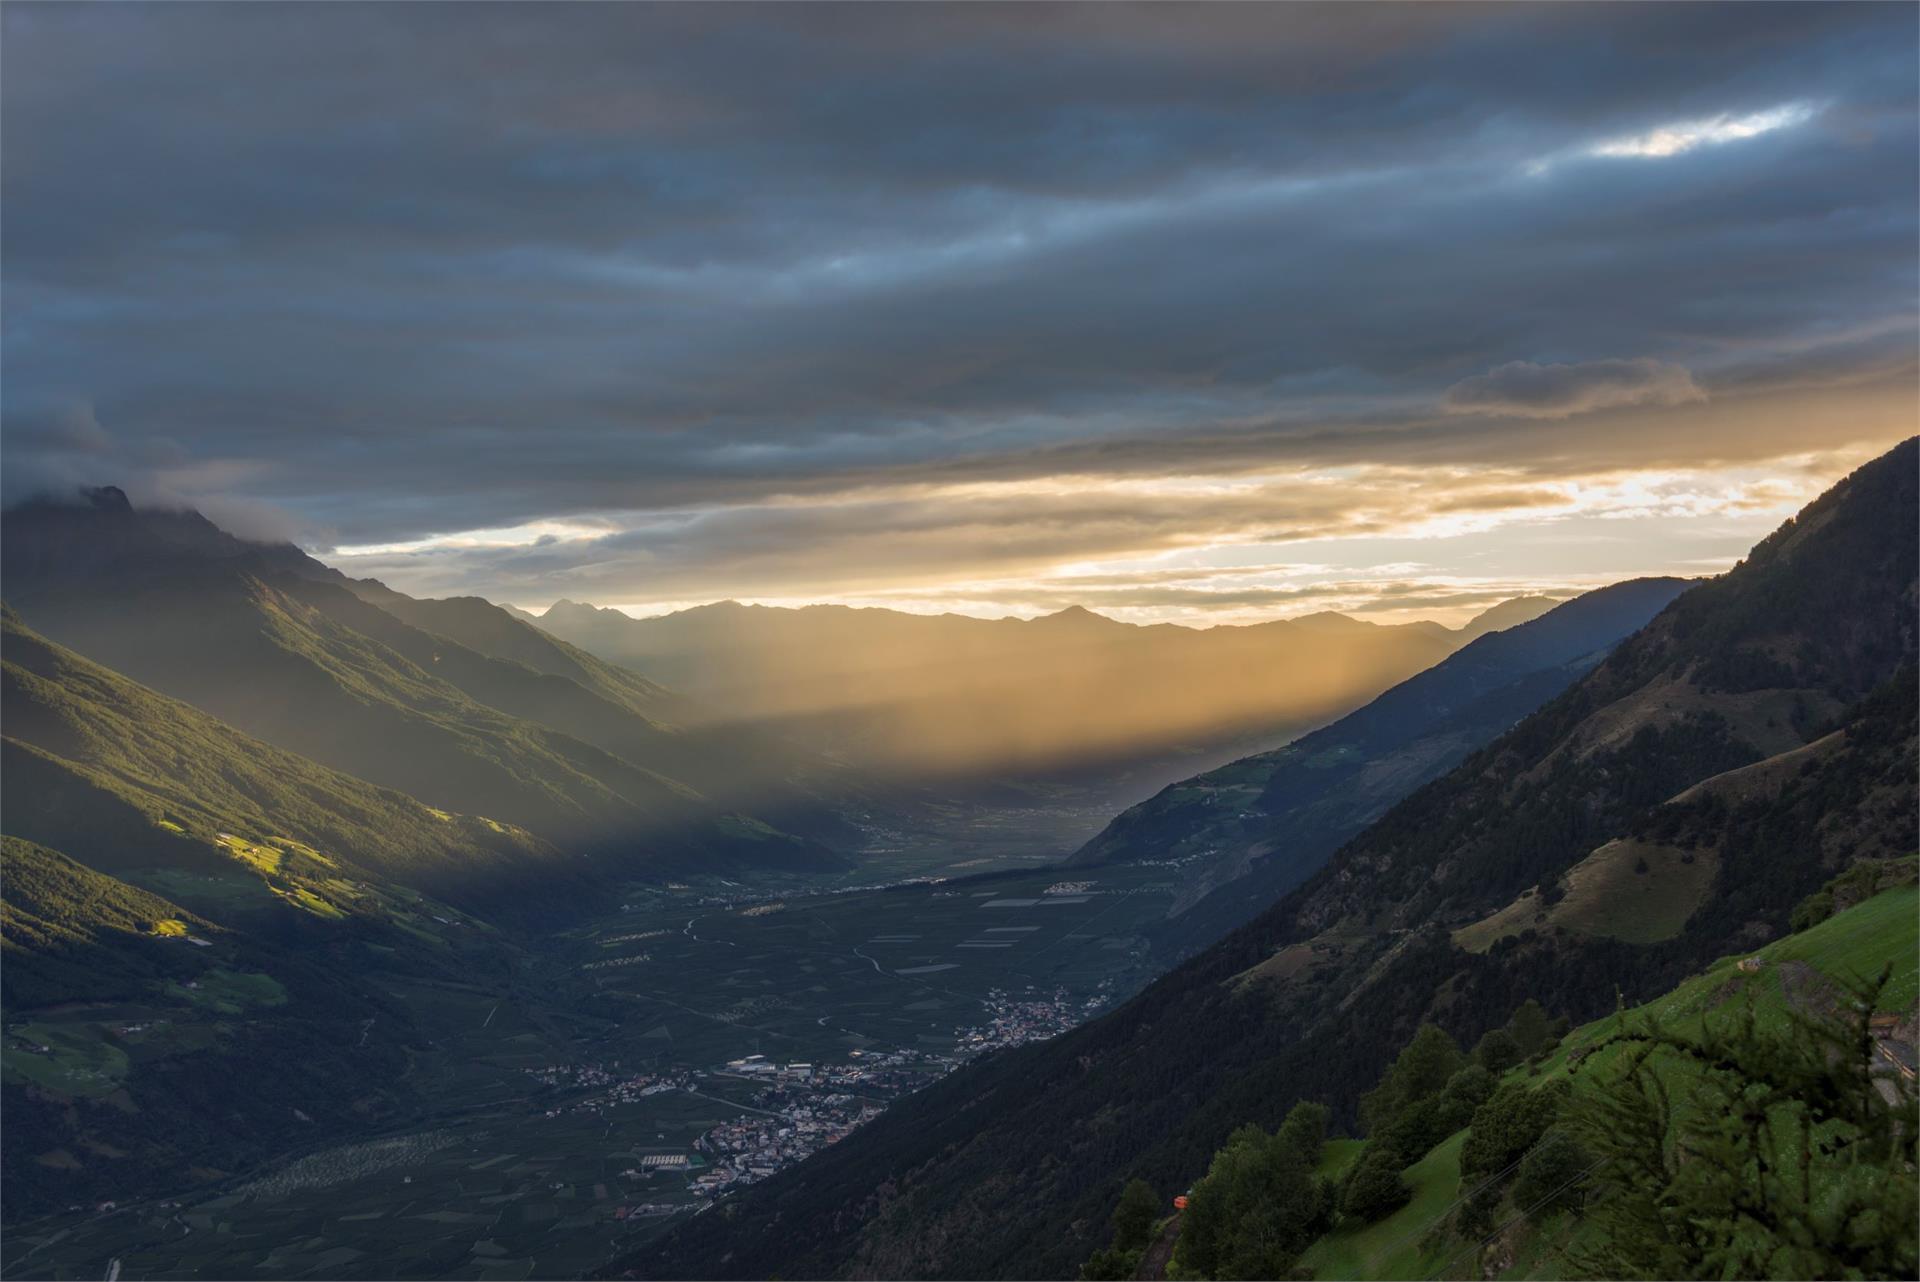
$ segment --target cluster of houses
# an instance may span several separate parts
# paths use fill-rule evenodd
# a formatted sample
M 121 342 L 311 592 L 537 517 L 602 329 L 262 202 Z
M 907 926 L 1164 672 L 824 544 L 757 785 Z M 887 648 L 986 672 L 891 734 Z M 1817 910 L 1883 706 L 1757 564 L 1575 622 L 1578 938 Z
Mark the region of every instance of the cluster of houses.
M 844 1093 L 793 1092 L 780 1111 L 750 1116 L 716 1126 L 699 1137 L 694 1147 L 707 1157 L 712 1168 L 693 1179 L 694 1190 L 714 1195 L 762 1179 L 836 1142 L 881 1114 L 884 1106 Z
M 985 1001 L 986 1024 L 956 1030 L 958 1049 L 965 1057 L 1045 1039 L 1061 1034 L 1094 1016 L 1112 1000 L 1111 980 L 1104 980 L 1094 995 L 1077 1001 L 1063 987 L 1046 994 L 1031 986 L 1018 996 L 998 989 L 989 991 Z
M 553 1118 L 565 1113 L 601 1113 L 623 1104 L 629 1104 L 650 1096 L 673 1091 L 693 1089 L 693 1075 L 689 1072 L 624 1074 L 597 1064 L 567 1064 L 527 1070 L 530 1076 L 550 1087 L 574 1089 L 604 1087 L 602 1092 L 544 1110 L 543 1117 Z

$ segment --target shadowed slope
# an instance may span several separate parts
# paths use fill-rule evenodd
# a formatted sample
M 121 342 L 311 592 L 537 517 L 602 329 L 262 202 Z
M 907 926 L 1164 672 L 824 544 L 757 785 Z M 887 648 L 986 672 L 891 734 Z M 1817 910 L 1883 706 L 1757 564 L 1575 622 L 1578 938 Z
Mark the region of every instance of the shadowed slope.
M 1437 665 L 1405 680 L 1364 707 L 1284 748 L 1242 759 L 1169 788 L 1118 816 L 1073 858 L 1082 865 L 1146 859 L 1186 859 L 1189 889 L 1156 942 L 1176 954 L 1213 941 L 1310 875 L 1344 841 L 1420 785 L 1442 774 L 1590 670 L 1622 638 L 1644 624 L 1689 585 L 1678 579 L 1648 579 L 1598 589 L 1507 629 L 1484 634 Z

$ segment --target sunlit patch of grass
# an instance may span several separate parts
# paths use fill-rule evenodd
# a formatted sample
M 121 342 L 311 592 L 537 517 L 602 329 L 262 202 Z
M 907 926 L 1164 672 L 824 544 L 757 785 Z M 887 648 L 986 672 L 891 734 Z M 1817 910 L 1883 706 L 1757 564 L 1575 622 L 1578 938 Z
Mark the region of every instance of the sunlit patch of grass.
M 276 892 L 292 904 L 316 915 L 332 920 L 343 920 L 348 916 L 344 911 L 304 886 L 296 884 L 283 890 L 276 887 Z
M 187 937 L 188 931 L 186 923 L 178 919 L 170 918 L 152 922 L 148 932 L 158 937 L 181 938 Z
M 283 853 L 277 848 L 263 843 L 258 843 L 230 834 L 217 835 L 216 842 L 239 860 L 261 873 L 269 875 L 280 873 Z

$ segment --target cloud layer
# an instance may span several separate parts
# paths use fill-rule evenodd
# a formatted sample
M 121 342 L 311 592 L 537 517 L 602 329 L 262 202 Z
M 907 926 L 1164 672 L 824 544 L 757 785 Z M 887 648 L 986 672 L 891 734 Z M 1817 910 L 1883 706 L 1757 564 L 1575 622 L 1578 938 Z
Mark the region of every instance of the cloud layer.
M 1444 396 L 1449 411 L 1532 418 L 1562 418 L 1591 411 L 1626 406 L 1673 406 L 1708 399 L 1687 368 L 1679 365 L 1645 358 L 1542 365 L 1524 361 L 1511 361 L 1452 385 Z
M 901 593 L 1024 609 L 1009 583 L 1109 562 L 1314 537 L 1397 537 L 1443 510 L 1467 525 L 1576 517 L 1542 487 L 1753 466 L 1803 492 L 1910 427 L 1915 370 L 1916 12 L 1901 6 L 1220 6 L 1197 12 L 1152 6 L 61 6 L 21 3 L 2 12 L 6 490 L 109 480 L 164 496 L 268 505 L 313 545 L 397 550 L 352 557 L 412 587 L 647 603 L 728 595 Z M 1422 506 L 1383 515 L 1375 484 L 1396 467 L 1423 471 Z M 1757 527 L 1743 477 L 1719 487 L 1726 517 Z

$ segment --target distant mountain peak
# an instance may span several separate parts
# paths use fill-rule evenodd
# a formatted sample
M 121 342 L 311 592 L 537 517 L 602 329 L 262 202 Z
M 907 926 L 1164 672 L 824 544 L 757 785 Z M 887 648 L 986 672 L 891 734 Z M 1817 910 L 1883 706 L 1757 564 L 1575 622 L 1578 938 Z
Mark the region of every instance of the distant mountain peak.
M 1503 601 L 1476 615 L 1458 630 L 1458 635 L 1468 640 L 1523 624 L 1547 613 L 1563 602 L 1545 595 L 1527 594 Z
M 1300 627 L 1324 631 L 1372 628 L 1379 626 L 1332 610 L 1325 610 L 1287 619 L 1283 622 Z
M 1047 615 L 1038 616 L 1033 622 L 1064 624 L 1094 623 L 1102 625 L 1111 625 L 1120 622 L 1093 611 L 1081 605 L 1073 604 Z
M 96 487 L 82 487 L 80 493 L 90 506 L 100 511 L 130 513 L 134 510 L 126 493 L 117 486 L 105 485 Z

